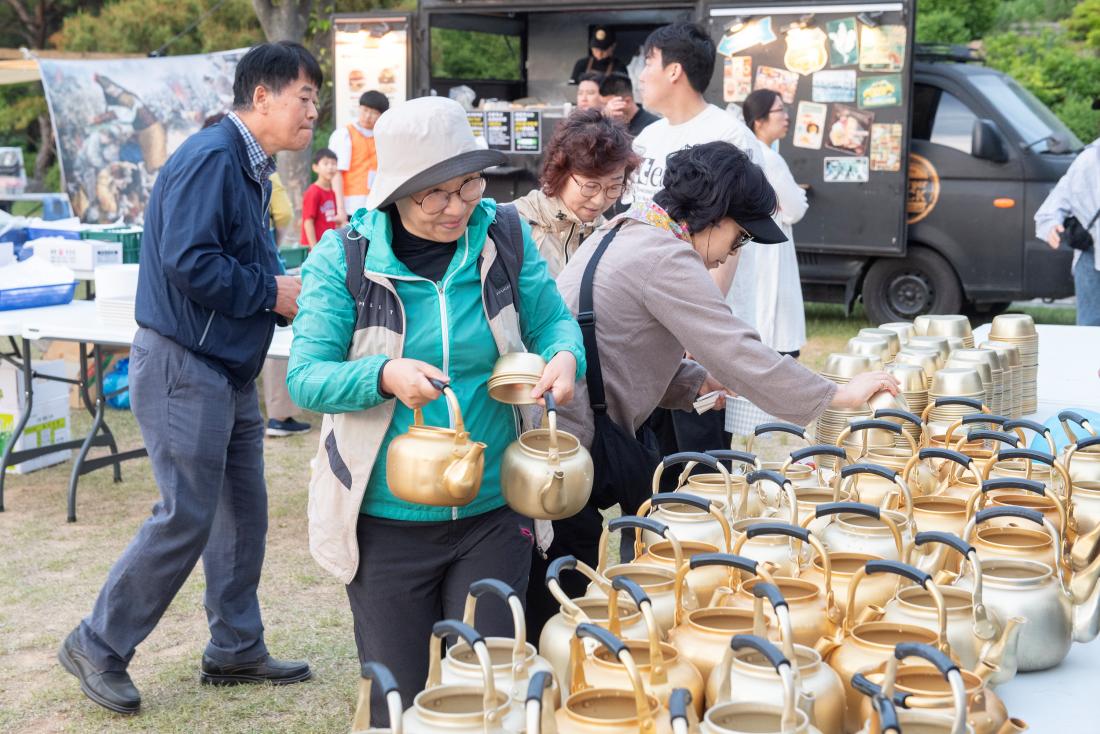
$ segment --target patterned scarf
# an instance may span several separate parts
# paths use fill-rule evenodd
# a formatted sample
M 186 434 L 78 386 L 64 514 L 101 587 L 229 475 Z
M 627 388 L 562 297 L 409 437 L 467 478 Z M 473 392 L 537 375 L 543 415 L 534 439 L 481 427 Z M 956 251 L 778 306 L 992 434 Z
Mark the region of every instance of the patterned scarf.
M 669 231 L 680 240 L 691 244 L 690 233 L 686 225 L 679 224 L 660 206 L 652 202 L 639 202 L 634 203 L 632 207 L 626 212 L 626 217 Z

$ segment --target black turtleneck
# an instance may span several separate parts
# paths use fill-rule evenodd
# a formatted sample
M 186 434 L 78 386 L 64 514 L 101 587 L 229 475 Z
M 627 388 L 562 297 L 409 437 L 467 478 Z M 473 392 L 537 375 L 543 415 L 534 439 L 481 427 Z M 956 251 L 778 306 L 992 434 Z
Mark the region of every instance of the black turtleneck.
M 395 206 L 390 213 L 393 232 L 392 249 L 395 256 L 415 275 L 437 282 L 442 280 L 457 249 L 457 242 L 444 243 L 422 238 L 409 232 L 404 226 Z

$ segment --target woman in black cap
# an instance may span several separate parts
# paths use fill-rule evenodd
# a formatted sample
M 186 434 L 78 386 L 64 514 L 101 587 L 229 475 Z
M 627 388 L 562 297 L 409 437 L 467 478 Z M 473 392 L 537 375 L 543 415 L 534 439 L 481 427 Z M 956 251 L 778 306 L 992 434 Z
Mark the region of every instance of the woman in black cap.
M 589 54 L 582 58 L 578 59 L 574 65 L 570 78 L 570 84 L 578 84 L 580 76 L 589 72 L 593 72 L 604 75 L 616 72 L 626 73 L 627 70 L 623 62 L 614 57 L 616 39 L 614 30 L 604 26 L 595 26 L 591 33 L 589 43 Z

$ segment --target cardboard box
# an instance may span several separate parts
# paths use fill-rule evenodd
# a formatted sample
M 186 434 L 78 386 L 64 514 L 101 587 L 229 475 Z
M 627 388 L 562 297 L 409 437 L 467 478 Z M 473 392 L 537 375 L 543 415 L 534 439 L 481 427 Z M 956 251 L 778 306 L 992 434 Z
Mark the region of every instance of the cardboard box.
M 15 450 L 25 450 L 69 441 L 72 436 L 71 415 L 66 395 L 51 400 L 39 402 L 36 397 L 29 419 L 15 446 Z M 19 474 L 24 474 L 72 459 L 72 449 L 66 449 L 34 458 L 9 467 L 9 470 Z M 0 411 L 0 451 L 4 448 L 11 439 L 12 433 L 19 418 L 19 414 Z
M 0 364 L 0 413 L 21 415 L 25 403 L 25 385 L 22 371 L 6 361 Z M 67 399 L 71 385 L 68 383 L 53 381 L 37 377 L 33 382 L 34 406 L 61 398 Z M 52 360 L 36 360 L 33 364 L 34 370 L 41 374 L 74 379 L 78 370 L 78 366 L 59 359 Z
M 112 264 L 121 264 L 123 260 L 123 243 L 97 240 L 85 240 L 61 238 L 44 238 L 27 242 L 28 246 L 33 245 L 35 257 L 42 257 L 54 264 L 63 265 L 78 271 L 91 271 L 98 266 Z

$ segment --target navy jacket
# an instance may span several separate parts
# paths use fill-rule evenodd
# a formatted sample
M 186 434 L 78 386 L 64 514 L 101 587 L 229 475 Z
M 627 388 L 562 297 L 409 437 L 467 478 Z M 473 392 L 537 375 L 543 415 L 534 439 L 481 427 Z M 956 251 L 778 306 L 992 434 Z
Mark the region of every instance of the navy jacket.
M 243 138 L 231 120 L 226 119 L 188 138 L 161 168 L 145 213 L 136 307 L 136 322 L 180 344 L 227 377 L 238 390 L 246 386 L 258 376 L 274 331 L 277 315 L 270 311 L 276 300 L 275 274 L 280 273 L 280 264 L 268 230 L 271 182 L 258 180 L 251 170 Z

